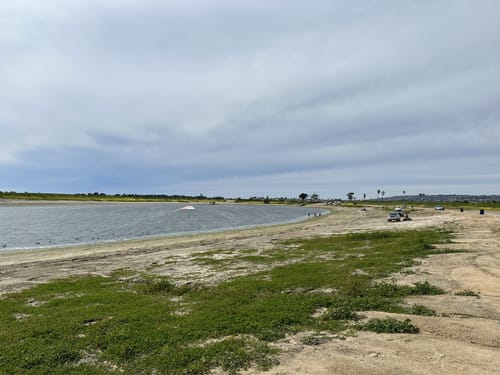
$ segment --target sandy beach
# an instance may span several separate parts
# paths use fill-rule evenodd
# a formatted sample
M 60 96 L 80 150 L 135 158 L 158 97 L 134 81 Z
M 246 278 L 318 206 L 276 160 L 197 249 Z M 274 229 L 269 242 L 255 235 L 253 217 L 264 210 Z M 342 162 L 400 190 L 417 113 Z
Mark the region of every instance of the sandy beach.
M 411 273 L 393 275 L 401 284 L 427 281 L 446 290 L 448 294 L 437 296 L 414 297 L 406 302 L 423 304 L 446 316 L 435 317 L 394 315 L 400 318 L 409 317 L 421 329 L 418 335 L 394 335 L 360 332 L 343 340 L 333 340 L 317 346 L 304 346 L 299 335 L 288 337 L 277 344 L 283 351 L 279 365 L 270 370 L 268 374 L 416 374 L 500 374 L 500 217 L 492 214 L 480 215 L 478 211 L 467 211 L 462 213 L 457 210 L 436 211 L 428 209 L 417 209 L 412 214 L 412 222 L 387 223 L 386 212 L 376 208 L 330 207 L 332 214 L 300 223 L 236 231 L 123 242 L 119 243 L 46 250 L 6 252 L 0 253 L 0 295 L 19 290 L 55 279 L 75 275 L 109 275 L 113 270 L 124 268 L 169 276 L 177 283 L 199 282 L 212 284 L 260 269 L 237 268 L 222 272 L 215 271 L 208 265 L 202 265 L 191 260 L 197 253 L 215 250 L 224 250 L 219 256 L 249 248 L 260 250 L 270 249 L 277 243 L 290 238 L 305 238 L 351 232 L 390 229 L 404 229 L 428 227 L 445 227 L 456 231 L 456 240 L 445 247 L 467 250 L 467 252 L 435 255 L 423 260 Z M 479 297 L 454 296 L 455 291 L 472 290 L 480 293 Z M 368 312 L 369 317 L 391 315 L 386 313 Z M 258 374 L 257 370 L 248 370 L 246 374 Z

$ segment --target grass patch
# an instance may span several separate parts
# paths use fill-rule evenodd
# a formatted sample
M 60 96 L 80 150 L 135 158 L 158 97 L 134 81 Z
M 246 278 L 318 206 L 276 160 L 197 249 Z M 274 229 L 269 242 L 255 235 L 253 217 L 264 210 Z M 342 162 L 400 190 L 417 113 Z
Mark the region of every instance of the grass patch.
M 480 293 L 478 292 L 473 291 L 468 289 L 465 290 L 453 293 L 455 294 L 453 295 L 460 296 L 469 296 L 480 297 Z
M 419 332 L 419 328 L 412 324 L 410 319 L 401 320 L 397 320 L 393 318 L 388 318 L 382 319 L 374 318 L 376 319 L 371 319 L 367 322 L 363 324 L 358 326 L 358 330 L 369 331 L 379 333 L 409 333 L 414 334 Z
M 336 333 L 348 329 L 358 317 L 357 312 L 371 310 L 391 312 L 406 312 L 400 303 L 405 296 L 419 294 L 432 294 L 443 292 L 427 283 L 419 283 L 413 286 L 399 286 L 394 283 L 382 283 L 374 281 L 388 276 L 416 257 L 422 258 L 436 251 L 432 245 L 449 240 L 450 233 L 438 230 L 360 233 L 288 242 L 282 247 L 265 253 L 273 262 L 288 261 L 265 271 L 227 281 L 213 287 L 194 285 L 179 286 L 168 278 L 154 277 L 122 270 L 108 277 L 86 277 L 58 280 L 3 297 L 0 306 L 0 373 L 11 374 L 100 374 L 125 373 L 207 374 L 215 368 L 221 368 L 231 374 L 254 365 L 264 370 L 274 365 L 277 352 L 269 343 L 291 334 L 307 331 Z M 378 329 L 396 332 L 408 332 L 413 325 L 384 321 L 356 326 L 360 329 Z M 320 317 L 314 317 L 315 311 L 327 311 Z M 254 257 L 253 253 L 246 253 L 243 257 Z
M 413 286 L 415 287 L 410 287 L 410 294 L 413 295 L 438 295 L 445 294 L 444 290 L 438 287 L 432 285 L 426 281 L 424 282 L 418 282 Z
M 225 265 L 233 261 L 232 259 L 219 259 L 211 257 L 197 257 L 192 259 L 193 262 L 197 264 L 202 265 L 216 267 Z
M 435 316 L 437 315 L 436 311 L 425 306 L 421 305 L 414 304 L 408 309 L 408 313 L 413 315 L 430 316 Z
M 334 307 L 330 309 L 323 315 L 323 319 L 328 320 L 341 320 L 350 321 L 359 320 L 360 316 L 355 312 L 351 309 L 347 307 Z

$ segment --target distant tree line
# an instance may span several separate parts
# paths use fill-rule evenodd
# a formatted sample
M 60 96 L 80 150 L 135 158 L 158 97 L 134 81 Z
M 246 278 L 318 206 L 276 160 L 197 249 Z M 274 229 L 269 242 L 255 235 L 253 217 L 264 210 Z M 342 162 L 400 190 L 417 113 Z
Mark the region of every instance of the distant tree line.
M 5 192 L 0 191 L 0 198 L 7 199 L 47 200 L 163 200 L 167 201 L 174 200 L 199 200 L 222 201 L 226 199 L 224 197 L 220 196 L 207 197 L 201 194 L 196 196 L 189 195 L 169 194 L 115 194 L 109 195 L 102 192 L 76 193 L 77 194 L 59 193 L 34 193 L 26 192 L 22 193 L 13 191 Z

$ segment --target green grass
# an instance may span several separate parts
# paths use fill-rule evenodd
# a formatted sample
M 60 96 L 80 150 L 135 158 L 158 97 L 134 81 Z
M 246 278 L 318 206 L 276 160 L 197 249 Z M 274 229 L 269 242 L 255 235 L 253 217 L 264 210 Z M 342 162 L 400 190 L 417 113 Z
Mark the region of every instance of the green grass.
M 376 319 L 371 319 L 367 322 L 363 324 L 358 326 L 358 329 L 368 331 L 379 333 L 418 333 L 420 329 L 412 324 L 411 320 L 407 319 L 403 320 L 403 321 L 392 318 L 381 319 L 375 318 Z
M 453 293 L 455 294 L 453 295 L 462 296 L 469 296 L 480 297 L 480 293 L 478 292 L 473 291 L 468 289 L 465 290 Z
M 211 257 L 196 257 L 192 259 L 193 262 L 197 264 L 209 266 L 220 266 L 227 265 L 228 263 L 228 259 L 218 259 Z
M 232 374 L 254 365 L 264 370 L 275 364 L 277 351 L 270 343 L 292 334 L 305 331 L 337 333 L 352 327 L 360 311 L 374 310 L 390 312 L 409 312 L 400 305 L 404 297 L 417 294 L 433 294 L 443 292 L 427 283 L 405 286 L 375 281 L 397 271 L 416 257 L 424 257 L 436 251 L 431 245 L 448 241 L 451 233 L 436 230 L 361 233 L 298 241 L 289 241 L 281 248 L 266 253 L 275 262 L 284 259 L 294 262 L 272 267 L 265 271 L 227 281 L 215 286 L 188 285 L 178 287 L 172 280 L 121 270 L 108 277 L 86 277 L 58 280 L 3 297 L 0 304 L 0 374 L 143 374 L 155 372 L 169 374 L 207 374 L 215 368 L 221 368 Z M 394 322 L 375 324 L 388 326 L 386 330 L 398 332 L 410 329 L 410 323 L 403 323 L 402 328 Z M 256 255 L 251 252 L 242 252 L 247 262 Z M 314 317 L 319 310 L 327 310 L 321 317 Z M 311 338 L 309 344 L 319 343 L 319 339 Z M 358 329 L 369 329 L 366 325 Z
M 421 305 L 414 304 L 409 308 L 407 312 L 410 314 L 414 315 L 429 316 L 437 316 L 437 315 L 436 311 L 425 306 Z

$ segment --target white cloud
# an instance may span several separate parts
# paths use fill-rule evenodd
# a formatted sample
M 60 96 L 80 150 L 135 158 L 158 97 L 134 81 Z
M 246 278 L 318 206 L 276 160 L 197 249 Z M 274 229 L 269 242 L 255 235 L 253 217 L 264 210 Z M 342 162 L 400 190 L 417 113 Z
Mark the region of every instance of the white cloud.
M 465 1 L 403 2 L 384 1 L 362 2 L 244 1 L 240 2 L 216 1 L 13 1 L 0 2 L 0 130 L 0 169 L 10 178 L 9 185 L 24 190 L 39 190 L 41 185 L 50 190 L 93 190 L 92 184 L 117 189 L 107 181 L 122 168 L 129 168 L 130 177 L 118 176 L 124 190 L 190 189 L 191 184 L 216 188 L 218 182 L 245 180 L 245 184 L 232 183 L 235 195 L 253 195 L 267 181 L 272 192 L 291 191 L 287 186 L 310 180 L 310 190 L 324 191 L 336 181 L 325 178 L 324 169 L 342 170 L 344 182 L 361 187 L 366 183 L 358 178 L 366 168 L 395 175 L 411 163 L 413 171 L 433 164 L 452 171 L 458 157 L 465 161 L 463 187 L 478 193 L 487 187 L 473 183 L 477 174 L 494 175 L 483 158 L 499 163 L 500 112 L 497 103 L 500 93 L 500 5 L 494 1 L 469 2 Z M 48 159 L 55 175 L 64 170 L 68 180 L 52 178 L 53 186 L 36 175 Z M 414 186 L 432 185 L 432 175 L 442 178 L 442 171 L 430 171 L 410 180 Z M 381 170 L 372 166 L 384 163 Z

